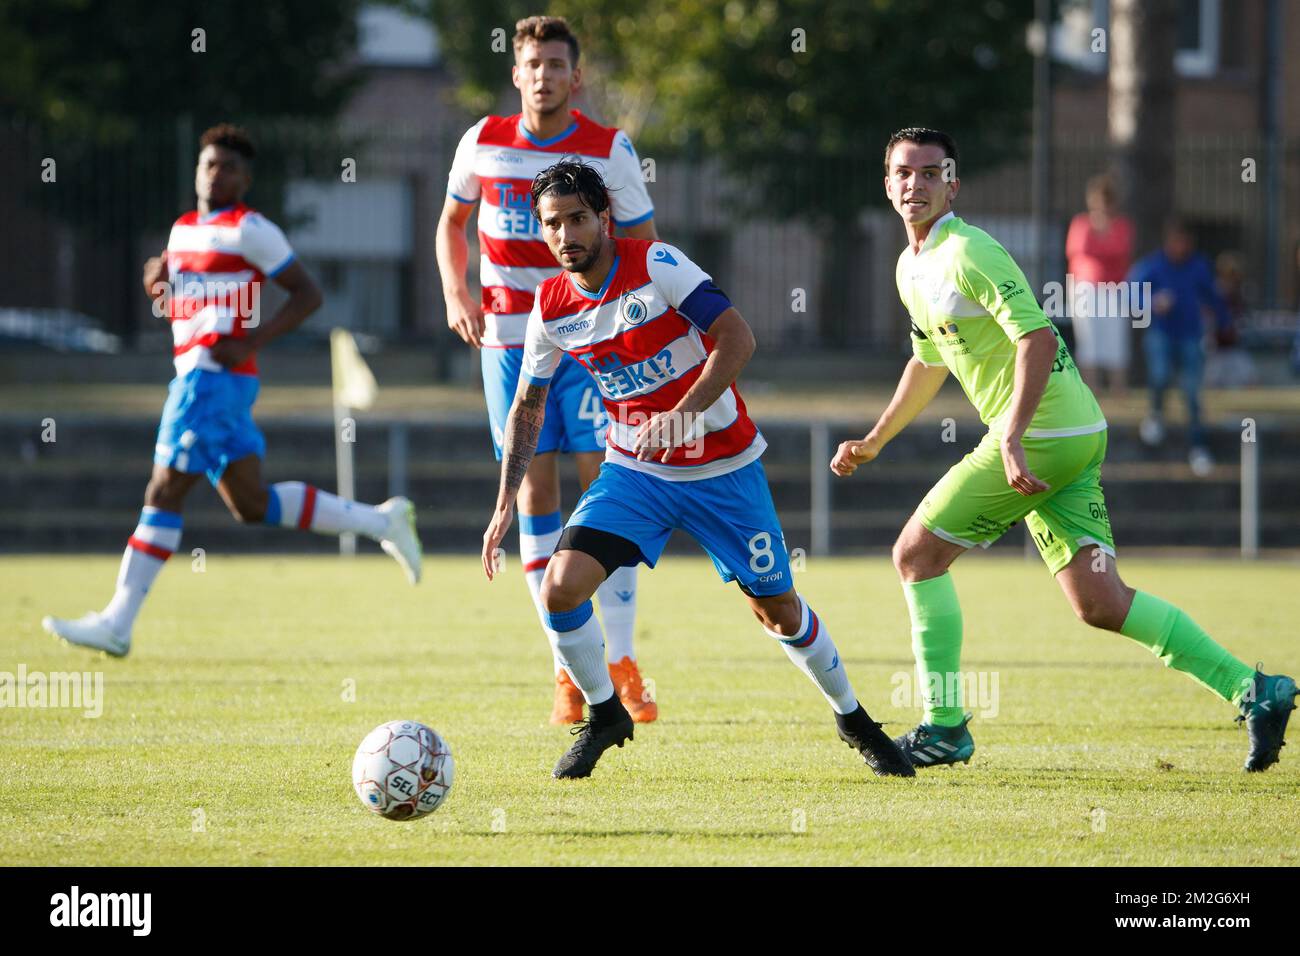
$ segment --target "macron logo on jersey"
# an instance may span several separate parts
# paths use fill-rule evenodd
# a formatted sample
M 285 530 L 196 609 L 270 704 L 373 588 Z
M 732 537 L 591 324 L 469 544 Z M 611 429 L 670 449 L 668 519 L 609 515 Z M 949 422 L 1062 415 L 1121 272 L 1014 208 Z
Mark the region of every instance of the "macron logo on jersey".
M 555 330 L 556 334 L 570 334 L 586 330 L 594 324 L 592 320 L 588 319 L 583 319 L 574 322 L 559 326 Z
M 653 258 L 657 262 L 662 262 L 672 266 L 677 266 L 677 261 L 665 248 L 661 247 L 655 250 Z

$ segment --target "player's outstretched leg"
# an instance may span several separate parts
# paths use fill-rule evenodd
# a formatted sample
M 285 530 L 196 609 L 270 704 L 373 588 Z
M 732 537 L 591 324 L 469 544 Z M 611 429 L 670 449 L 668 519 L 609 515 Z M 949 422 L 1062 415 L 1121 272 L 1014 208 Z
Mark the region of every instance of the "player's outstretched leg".
M 1151 594 L 1127 587 L 1120 578 L 1113 558 L 1087 549 L 1080 551 L 1056 577 L 1079 618 L 1092 626 L 1122 634 L 1149 649 L 1168 667 L 1179 670 L 1239 710 L 1238 720 L 1246 724 L 1249 734 L 1249 752 L 1243 769 L 1260 772 L 1277 762 L 1297 690 L 1296 682 L 1288 675 L 1267 675 L 1234 657 L 1179 608 Z
M 838 735 L 844 742 L 858 751 L 872 771 L 879 776 L 915 776 L 915 771 L 902 753 L 858 702 L 833 641 L 816 612 L 791 588 L 783 594 L 766 598 L 750 597 L 751 606 L 769 635 L 779 641 L 791 661 L 811 679 L 824 695 L 834 711 Z
M 653 695 L 647 691 L 638 667 L 634 645 L 634 634 L 636 614 L 637 567 L 626 566 L 615 569 L 597 590 L 601 620 L 607 644 L 607 658 L 611 678 L 621 701 L 636 723 L 648 723 L 657 719 L 658 707 Z
M 134 621 L 151 586 L 166 561 L 179 546 L 182 529 L 182 515 L 146 505 L 141 513 L 138 525 L 130 537 L 121 562 L 114 595 L 107 606 L 100 612 L 91 612 L 76 620 L 68 620 L 46 616 L 42 622 L 44 629 L 62 640 L 119 657 L 126 656 L 130 649 Z
M 416 529 L 414 504 L 404 497 L 394 497 L 377 506 L 347 500 L 301 482 L 289 481 L 269 486 L 267 505 L 262 520 L 269 525 L 336 535 L 345 532 L 360 534 L 378 542 L 383 550 L 397 561 L 411 584 L 419 583 L 422 566 L 422 548 Z
M 588 777 L 605 751 L 633 738 L 633 721 L 615 692 L 606 664 L 604 641 L 590 598 L 605 575 L 605 569 L 597 560 L 584 552 L 565 550 L 552 557 L 541 592 L 547 623 L 546 631 L 554 652 L 582 694 L 589 708 L 589 716 L 573 729 L 577 739 L 555 766 L 553 776 L 558 779 L 572 779 Z
M 181 508 L 185 497 L 202 475 L 179 472 L 167 465 L 155 462 L 145 494 L 145 502 L 136 529 L 129 539 L 120 564 L 116 587 L 112 599 L 102 611 L 89 613 L 78 619 L 64 619 L 47 616 L 42 621 L 43 628 L 61 640 L 119 657 L 125 656 L 130 650 L 134 623 L 149 590 L 168 557 L 179 547 L 182 528 Z

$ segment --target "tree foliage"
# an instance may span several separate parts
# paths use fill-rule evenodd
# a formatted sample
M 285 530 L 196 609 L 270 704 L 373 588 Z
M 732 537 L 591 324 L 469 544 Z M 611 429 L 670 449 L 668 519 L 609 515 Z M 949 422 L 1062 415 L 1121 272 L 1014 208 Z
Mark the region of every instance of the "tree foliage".
M 109 142 L 127 139 L 144 124 L 188 112 L 200 129 L 225 118 L 254 116 L 331 116 L 339 109 L 356 81 L 350 68 L 356 43 L 356 16 L 361 0 L 276 0 L 224 0 L 219 5 L 192 0 L 10 0 L 0 5 L 0 114 L 34 123 L 49 131 Z M 202 30 L 203 52 L 197 52 L 194 30 Z
M 588 96 L 605 120 L 630 130 L 642 153 L 686 149 L 716 157 L 740 176 L 768 212 L 835 221 L 850 219 L 879 193 L 864 184 L 878 182 L 882 147 L 889 133 L 903 126 L 926 125 L 950 130 L 962 145 L 964 168 L 981 165 L 1017 146 L 1030 116 L 1032 62 L 1024 41 L 1033 6 L 1026 0 L 681 0 L 647 3 L 642 0 L 550 0 L 544 12 L 567 17 L 582 42 Z M 485 0 L 471 4 L 434 3 L 430 9 L 450 64 L 462 79 L 461 102 L 481 111 L 507 83 L 512 54 L 492 51 L 492 30 L 500 28 L 512 36 L 514 20 L 541 7 L 509 0 Z

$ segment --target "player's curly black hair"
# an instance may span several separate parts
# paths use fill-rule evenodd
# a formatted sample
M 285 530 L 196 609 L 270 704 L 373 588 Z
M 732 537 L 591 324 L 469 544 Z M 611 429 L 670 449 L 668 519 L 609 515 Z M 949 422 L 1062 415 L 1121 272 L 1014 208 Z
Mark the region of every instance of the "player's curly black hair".
M 256 149 L 248 132 L 242 127 L 228 123 L 221 123 L 206 130 L 199 139 L 200 151 L 210 145 L 215 145 L 230 149 L 241 155 L 247 162 L 251 162 L 256 156 Z
M 610 203 L 607 188 L 600 173 L 593 167 L 575 159 L 567 158 L 539 172 L 531 185 L 532 209 L 533 216 L 540 220 L 539 202 L 544 193 L 552 192 L 556 195 L 577 195 L 581 202 L 597 214 L 609 208 Z
M 958 164 L 958 151 L 955 141 L 951 135 L 943 131 L 922 127 L 912 127 L 898 130 L 889 139 L 884 152 L 884 162 L 885 174 L 889 175 L 889 166 L 892 150 L 900 142 L 909 142 L 919 145 L 937 145 L 944 149 L 945 156 L 952 159 L 954 166 Z

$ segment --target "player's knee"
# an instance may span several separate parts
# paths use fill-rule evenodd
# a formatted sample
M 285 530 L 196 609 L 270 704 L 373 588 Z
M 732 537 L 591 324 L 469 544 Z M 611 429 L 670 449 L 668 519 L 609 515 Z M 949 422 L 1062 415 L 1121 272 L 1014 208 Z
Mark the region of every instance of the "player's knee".
M 892 562 L 896 570 L 901 576 L 904 572 L 907 562 L 908 552 L 901 535 L 895 542 L 892 548 L 891 553 Z
M 584 602 L 589 596 L 581 593 L 581 588 L 574 582 L 559 575 L 549 575 L 543 580 L 540 590 L 540 598 L 544 608 L 549 612 L 556 613 L 574 609 Z
M 922 549 L 916 542 L 908 540 L 901 535 L 892 548 L 892 558 L 894 566 L 901 579 L 911 581 L 933 576 L 932 569 L 929 567 Z
M 1118 602 L 1108 596 L 1082 598 L 1074 601 L 1074 610 L 1079 619 L 1089 626 L 1105 630 L 1118 631 L 1122 625 L 1125 615 Z
M 753 614 L 766 630 L 786 636 L 793 636 L 798 633 L 802 622 L 801 604 L 797 595 L 792 588 L 787 593 L 752 605 Z

